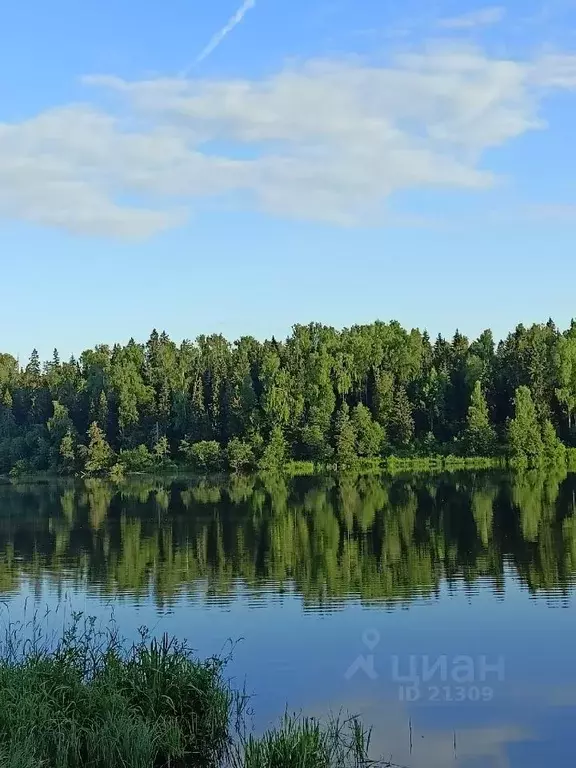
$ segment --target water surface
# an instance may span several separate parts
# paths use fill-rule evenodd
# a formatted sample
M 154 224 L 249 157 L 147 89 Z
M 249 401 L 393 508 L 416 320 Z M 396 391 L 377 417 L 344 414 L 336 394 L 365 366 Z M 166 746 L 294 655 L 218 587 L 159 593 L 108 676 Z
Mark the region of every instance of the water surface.
M 228 672 L 253 695 L 254 725 L 259 729 L 289 709 L 320 715 L 341 710 L 362 715 L 374 728 L 374 749 L 400 764 L 417 768 L 439 768 L 446 765 L 511 767 L 571 766 L 575 763 L 576 683 L 574 589 L 576 573 L 576 477 L 571 475 L 467 473 L 439 477 L 262 479 L 234 478 L 221 485 L 183 478 L 128 480 L 119 485 L 96 480 L 0 485 L 0 620 L 5 624 L 47 610 L 60 622 L 75 609 L 107 620 L 112 614 L 125 637 L 135 637 L 140 626 L 186 638 L 201 655 L 225 652 L 238 640 Z

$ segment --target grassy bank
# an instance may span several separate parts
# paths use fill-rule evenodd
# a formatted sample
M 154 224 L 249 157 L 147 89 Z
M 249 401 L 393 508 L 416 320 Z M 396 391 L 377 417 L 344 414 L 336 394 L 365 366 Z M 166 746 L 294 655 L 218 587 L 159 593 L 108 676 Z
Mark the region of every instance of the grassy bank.
M 438 473 L 468 470 L 506 469 L 509 465 L 506 459 L 501 457 L 467 457 L 446 455 L 420 456 L 392 456 L 383 458 L 361 459 L 344 470 L 339 470 L 336 466 L 303 461 L 292 460 L 283 465 L 282 469 L 270 474 L 275 474 L 287 477 L 297 477 L 348 474 L 371 474 L 394 475 L 402 473 Z M 160 477 L 175 478 L 179 477 L 204 478 L 209 477 L 223 482 L 234 476 L 255 473 L 213 472 L 201 472 L 187 465 L 171 465 L 171 466 L 147 471 L 114 473 L 106 475 L 109 479 L 121 481 L 125 477 Z M 0 475 L 0 481 L 5 483 L 40 480 L 58 480 L 71 476 L 47 471 L 30 473 L 11 473 L 7 475 Z M 576 472 L 576 449 L 572 449 L 568 456 L 568 469 Z M 80 475 L 85 478 L 91 475 Z
M 229 686 L 223 674 L 225 660 L 214 658 L 203 661 L 194 657 L 186 645 L 165 637 L 160 641 L 143 638 L 127 649 L 112 630 L 97 631 L 93 620 L 81 621 L 79 616 L 56 644 L 43 641 L 38 634 L 24 642 L 20 631 L 9 630 L 0 646 L 0 768 L 132 768 L 344 768 L 361 768 L 376 764 L 368 759 L 369 735 L 356 719 L 322 724 L 315 720 L 289 717 L 262 736 L 246 735 L 246 697 Z
M 508 466 L 506 459 L 501 457 L 458 456 L 452 455 L 410 456 L 400 456 L 393 455 L 383 458 L 373 458 L 359 459 L 345 471 L 362 474 L 369 473 L 396 474 L 400 472 L 438 472 L 457 471 L 465 469 L 475 470 L 482 469 L 504 469 Z M 311 462 L 293 461 L 285 466 L 285 474 L 293 476 L 333 473 L 340 472 L 336 466 L 315 464 Z

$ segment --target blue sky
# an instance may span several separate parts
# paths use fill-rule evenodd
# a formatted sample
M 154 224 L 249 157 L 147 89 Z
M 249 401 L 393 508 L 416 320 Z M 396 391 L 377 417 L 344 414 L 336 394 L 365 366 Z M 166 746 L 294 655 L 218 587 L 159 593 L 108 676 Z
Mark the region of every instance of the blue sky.
M 26 358 L 34 346 L 46 357 L 56 345 L 65 357 L 96 343 L 145 339 L 154 326 L 179 340 L 205 333 L 285 337 L 294 323 L 315 320 L 342 327 L 379 318 L 450 335 L 457 326 L 472 337 L 489 325 L 501 337 L 517 323 L 554 319 L 565 327 L 573 315 L 573 254 L 576 230 L 576 153 L 572 136 L 576 115 L 576 0 L 517 0 L 490 5 L 468 1 L 286 0 L 170 0 L 165 3 L 129 0 L 21 0 L 0 9 L 0 260 L 3 287 L 0 305 L 1 349 Z

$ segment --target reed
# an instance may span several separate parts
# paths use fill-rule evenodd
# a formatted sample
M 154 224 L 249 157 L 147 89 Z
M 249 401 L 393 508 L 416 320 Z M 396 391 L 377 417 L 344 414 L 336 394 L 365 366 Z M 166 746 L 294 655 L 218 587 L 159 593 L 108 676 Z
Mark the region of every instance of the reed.
M 149 768 L 160 766 L 209 768 L 222 765 L 230 745 L 230 726 L 236 698 L 222 677 L 223 661 L 215 658 L 202 661 L 194 658 L 187 646 L 165 636 L 159 640 L 148 638 L 144 632 L 139 642 L 125 650 L 114 629 L 97 630 L 94 619 L 83 620 L 78 614 L 54 647 L 34 629 L 31 638 L 24 639 L 13 626 L 7 632 L 0 650 L 0 766 L 14 768 L 45 766 L 52 768 Z

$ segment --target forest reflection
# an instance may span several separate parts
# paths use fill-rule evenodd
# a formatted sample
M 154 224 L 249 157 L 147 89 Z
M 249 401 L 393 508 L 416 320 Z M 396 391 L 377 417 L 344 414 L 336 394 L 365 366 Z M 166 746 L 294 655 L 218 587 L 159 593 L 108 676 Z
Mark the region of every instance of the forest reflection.
M 18 594 L 25 579 L 38 586 L 47 579 L 55 591 L 75 585 L 96 596 L 128 596 L 134 601 L 151 597 L 160 606 L 166 606 L 182 595 L 222 601 L 234 599 L 240 588 L 254 595 L 296 591 L 310 610 L 336 609 L 350 599 L 393 606 L 436 596 L 442 586 L 490 587 L 496 595 L 504 592 L 507 572 L 533 594 L 561 599 L 571 591 L 576 571 L 576 475 L 532 472 L 505 474 L 469 472 L 444 476 L 285 478 L 279 476 L 233 477 L 221 484 L 180 478 L 137 478 L 117 484 L 97 479 L 30 484 L 0 485 L 0 595 Z

